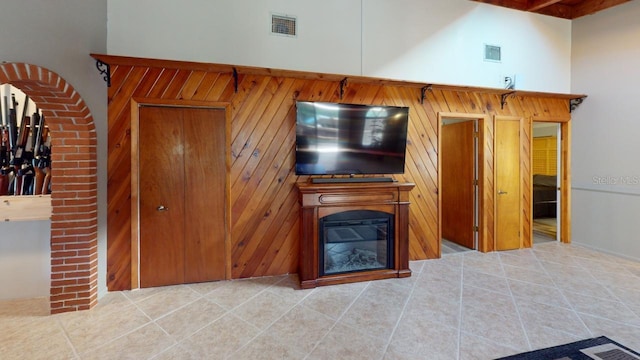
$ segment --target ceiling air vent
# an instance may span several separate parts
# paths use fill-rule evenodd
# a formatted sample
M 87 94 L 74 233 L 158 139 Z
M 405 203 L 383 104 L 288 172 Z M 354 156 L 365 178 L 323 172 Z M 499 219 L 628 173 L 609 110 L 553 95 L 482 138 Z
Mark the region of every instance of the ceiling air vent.
M 501 47 L 499 46 L 493 45 L 489 45 L 485 44 L 484 56 L 484 60 L 487 61 L 500 62 L 501 60 Z
M 296 18 L 290 16 L 276 15 L 272 14 L 271 29 L 271 33 L 274 34 L 295 37 L 297 34 L 297 27 Z

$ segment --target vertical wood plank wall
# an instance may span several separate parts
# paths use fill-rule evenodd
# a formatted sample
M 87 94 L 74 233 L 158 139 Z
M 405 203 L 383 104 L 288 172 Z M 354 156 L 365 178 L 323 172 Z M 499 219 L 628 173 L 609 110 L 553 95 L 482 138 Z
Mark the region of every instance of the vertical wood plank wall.
M 131 188 L 130 184 L 131 128 L 131 99 L 193 100 L 231 103 L 231 148 L 230 189 L 232 278 L 240 278 L 295 273 L 297 269 L 299 230 L 299 209 L 294 182 L 307 180 L 294 174 L 295 122 L 295 100 L 303 100 L 405 106 L 411 107 L 405 175 L 394 176 L 399 181 L 414 182 L 416 186 L 410 195 L 410 259 L 439 258 L 437 174 L 438 112 L 485 114 L 485 142 L 489 147 L 482 158 L 487 186 L 493 187 L 493 116 L 521 116 L 528 125 L 532 116 L 556 117 L 565 121 L 570 117 L 568 99 L 555 97 L 510 95 L 502 109 L 500 92 L 461 88 L 440 89 L 436 87 L 423 91 L 417 84 L 359 79 L 341 84 L 338 76 L 279 71 L 238 71 L 237 87 L 230 67 L 203 64 L 114 57 L 104 55 L 105 61 L 111 63 L 111 86 L 108 90 L 108 248 L 107 258 L 108 286 L 110 290 L 129 289 L 131 282 Z M 488 238 L 493 240 L 493 190 L 485 193 L 484 211 Z M 530 191 L 524 190 L 523 196 L 525 220 L 531 211 Z M 530 244 L 531 224 L 525 222 L 525 244 Z M 522 151 L 524 159 L 529 159 L 529 143 L 524 142 Z M 525 160 L 524 177 L 530 176 L 530 160 Z M 524 126 L 525 138 L 530 139 L 530 126 Z M 528 187 L 531 180 L 523 179 Z M 485 251 L 493 250 L 489 244 Z

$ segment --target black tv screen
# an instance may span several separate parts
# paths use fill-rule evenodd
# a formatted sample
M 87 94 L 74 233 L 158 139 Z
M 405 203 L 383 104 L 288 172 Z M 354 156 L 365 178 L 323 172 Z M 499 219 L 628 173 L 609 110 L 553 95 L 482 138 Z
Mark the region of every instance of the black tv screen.
M 296 125 L 296 175 L 305 175 L 397 174 L 404 173 L 408 120 L 408 107 L 344 104 L 320 102 L 296 101 L 297 116 Z

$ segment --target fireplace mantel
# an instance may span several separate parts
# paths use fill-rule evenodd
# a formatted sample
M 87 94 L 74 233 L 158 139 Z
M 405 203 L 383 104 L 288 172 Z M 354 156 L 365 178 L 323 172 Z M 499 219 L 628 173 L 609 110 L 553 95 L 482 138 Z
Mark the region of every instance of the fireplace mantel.
M 317 183 L 305 182 L 296 184 L 299 191 L 299 200 L 301 207 L 301 236 L 299 260 L 299 275 L 301 288 L 306 289 L 318 286 L 381 279 L 407 277 L 411 275 L 409 264 L 408 226 L 409 222 L 409 192 L 415 185 L 411 183 L 385 182 L 347 183 Z M 385 269 L 367 270 L 327 275 L 321 275 L 319 256 L 320 249 L 319 228 L 320 219 L 330 215 L 357 210 L 367 210 L 393 214 L 393 258 L 389 267 Z

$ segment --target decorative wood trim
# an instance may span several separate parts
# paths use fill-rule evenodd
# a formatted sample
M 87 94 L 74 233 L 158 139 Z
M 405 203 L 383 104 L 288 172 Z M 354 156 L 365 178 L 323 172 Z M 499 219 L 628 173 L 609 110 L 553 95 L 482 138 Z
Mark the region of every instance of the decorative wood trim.
M 136 289 L 140 288 L 139 270 L 140 254 L 139 250 L 140 246 L 139 205 L 139 148 L 138 144 L 139 138 L 139 111 L 140 103 L 132 98 L 130 103 L 131 109 L 131 197 L 131 266 L 131 289 Z
M 533 116 L 530 123 L 537 122 L 544 122 L 559 123 L 561 134 L 561 151 L 560 155 L 561 159 L 560 177 L 560 194 L 561 198 L 560 203 L 560 241 L 564 243 L 570 243 L 571 241 L 571 177 L 571 126 L 570 117 L 561 118 L 550 116 Z
M 182 70 L 213 72 L 233 74 L 234 70 L 245 75 L 254 75 L 284 77 L 291 77 L 300 79 L 330 81 L 338 83 L 348 78 L 348 82 L 354 84 L 364 84 L 421 88 L 427 86 L 432 90 L 458 91 L 484 93 L 500 95 L 505 93 L 505 89 L 455 85 L 438 84 L 366 77 L 362 76 L 348 76 L 337 74 L 316 73 L 290 70 L 275 69 L 258 67 L 240 66 L 224 64 L 193 62 L 119 56 L 92 53 L 91 57 L 111 65 L 119 65 L 177 69 Z M 559 98 L 564 99 L 573 99 L 587 97 L 583 94 L 575 94 L 553 93 L 516 90 L 508 94 L 526 97 Z
M 562 165 L 561 190 L 562 201 L 561 199 L 560 240 L 563 243 L 571 243 L 571 193 L 570 189 L 571 185 L 571 122 L 565 122 L 561 124 L 561 163 Z
M 492 227 L 488 226 L 486 215 L 495 213 L 491 205 L 492 190 L 484 178 L 491 173 L 492 164 L 488 163 L 485 158 L 487 153 L 492 153 L 491 149 L 488 148 L 486 123 L 489 123 L 489 116 L 482 114 L 447 112 L 440 112 L 437 114 L 438 128 L 438 134 L 442 134 L 442 124 L 444 119 L 466 119 L 470 121 L 478 120 L 478 152 L 477 157 L 478 165 L 478 189 L 480 193 L 478 195 L 478 223 L 477 250 L 481 252 L 494 251 Z M 441 255 L 442 223 L 442 206 L 440 192 L 438 190 L 438 223 L 437 227 L 438 245 L 438 253 Z M 437 189 L 441 189 L 442 179 L 442 162 L 438 161 Z M 437 149 L 438 147 L 438 154 L 441 154 L 441 139 L 438 135 Z
M 494 216 L 492 209 L 494 189 L 493 184 L 487 181 L 487 177 L 493 173 L 493 149 L 489 147 L 490 141 L 493 138 L 492 131 L 486 127 L 492 124 L 488 115 L 478 119 L 478 152 L 477 156 L 478 160 L 478 188 L 479 192 L 478 197 L 478 222 L 479 226 L 478 233 L 478 251 L 483 252 L 493 251 L 494 249 L 491 245 L 493 244 L 494 232 L 493 233 L 494 226 L 490 226 L 490 221 Z
M 558 123 L 562 123 L 569 122 L 571 119 L 570 113 L 565 116 L 531 116 L 531 122 L 543 122 Z

